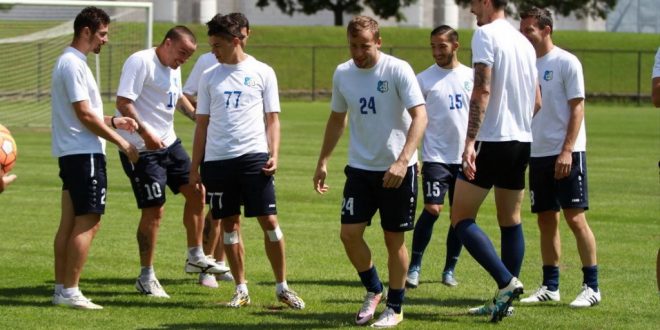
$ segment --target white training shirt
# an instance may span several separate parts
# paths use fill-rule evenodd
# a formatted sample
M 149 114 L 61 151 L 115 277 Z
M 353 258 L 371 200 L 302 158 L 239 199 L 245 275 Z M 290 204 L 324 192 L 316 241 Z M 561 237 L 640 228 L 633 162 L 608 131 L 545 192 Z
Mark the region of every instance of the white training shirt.
M 490 23 L 482 26 L 475 31 L 472 40 L 473 63 L 482 63 L 491 68 L 491 93 L 483 122 L 478 133 L 477 140 L 482 141 L 513 141 L 532 142 L 531 119 L 533 114 L 537 81 L 536 57 L 535 52 L 530 42 L 516 29 L 504 19 L 498 19 Z
M 189 95 L 196 96 L 198 92 L 198 87 L 200 79 L 203 73 L 220 64 L 212 51 L 199 56 L 183 87 L 183 92 Z
M 434 64 L 416 76 L 425 99 L 428 119 L 428 124 L 424 136 L 422 148 L 422 161 L 427 162 L 435 162 L 447 164 L 460 164 L 464 147 L 468 118 L 470 98 L 473 86 L 473 70 L 462 64 L 452 69 L 446 69 Z
M 413 71 L 407 62 L 380 52 L 379 60 L 374 67 L 367 69 L 357 68 L 352 59 L 337 66 L 333 78 L 333 90 L 331 102 L 331 110 L 337 112 L 348 112 L 350 133 L 350 140 L 348 165 L 360 169 L 375 171 L 385 171 L 395 162 L 403 149 L 412 119 L 407 110 L 415 106 L 424 104 L 425 102 Z M 417 162 L 416 150 L 409 162 L 409 166 Z
M 542 57 L 537 59 L 537 65 L 542 95 L 542 108 L 534 117 L 532 123 L 533 141 L 531 145 L 531 157 L 542 157 L 560 154 L 565 140 L 571 112 L 568 101 L 572 99 L 585 97 L 584 78 L 581 64 L 575 55 L 555 46 L 551 51 Z M 573 152 L 586 151 L 586 142 L 585 123 L 583 119 L 574 146 Z
M 182 95 L 180 68 L 172 69 L 162 64 L 156 55 L 155 48 L 152 48 L 136 52 L 127 59 L 122 70 L 117 95 L 133 100 L 135 108 L 143 124 L 148 127 L 162 140 L 166 147 L 175 142 L 176 138 L 173 125 L 175 108 L 178 100 Z M 143 139 L 136 133 L 131 133 L 121 130 L 116 131 L 140 151 L 146 150 Z M 118 110 L 116 115 L 121 116 Z
M 85 54 L 72 47 L 67 47 L 57 60 L 53 68 L 51 90 L 52 124 L 52 154 L 56 157 L 78 154 L 98 153 L 105 154 L 105 140 L 96 135 L 85 127 L 78 118 L 73 107 L 72 103 L 87 100 L 91 110 L 98 118 L 103 119 L 103 105 L 97 84 L 91 71 L 87 65 Z
M 655 59 L 655 63 L 653 69 L 652 78 L 660 77 L 660 47 L 659 47 L 656 54 Z
M 209 115 L 209 124 L 207 132 L 204 161 L 210 161 L 230 159 L 252 153 L 269 153 L 267 141 L 264 113 L 280 112 L 280 108 L 277 81 L 274 69 L 249 55 L 248 58 L 235 65 L 225 64 L 220 65 L 202 74 L 199 85 L 197 113 L 201 115 Z

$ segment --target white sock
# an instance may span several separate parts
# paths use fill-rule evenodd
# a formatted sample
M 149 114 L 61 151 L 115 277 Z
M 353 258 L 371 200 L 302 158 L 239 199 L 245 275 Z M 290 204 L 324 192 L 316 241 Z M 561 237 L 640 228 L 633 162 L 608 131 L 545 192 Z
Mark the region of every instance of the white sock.
M 225 265 L 225 261 L 216 261 L 216 263 L 222 267 L 226 266 Z
M 192 247 L 188 247 L 188 256 L 190 260 L 203 260 L 205 257 L 202 246 L 196 246 Z
M 248 290 L 247 285 L 246 283 L 242 283 L 237 285 L 236 286 L 236 291 L 240 291 L 245 293 L 248 294 Z
M 61 295 L 62 293 L 63 288 L 63 284 L 55 284 L 54 294 Z
M 62 296 L 66 298 L 70 298 L 74 296 L 82 295 L 82 294 L 79 289 L 79 287 L 73 287 L 71 288 L 63 288 L 61 292 Z
M 153 265 L 151 266 L 145 266 L 141 267 L 140 280 L 144 282 L 147 281 L 156 279 L 155 272 Z
M 276 283 L 276 293 L 279 294 L 285 290 L 288 290 L 288 286 L 286 281 L 282 281 L 284 282 Z

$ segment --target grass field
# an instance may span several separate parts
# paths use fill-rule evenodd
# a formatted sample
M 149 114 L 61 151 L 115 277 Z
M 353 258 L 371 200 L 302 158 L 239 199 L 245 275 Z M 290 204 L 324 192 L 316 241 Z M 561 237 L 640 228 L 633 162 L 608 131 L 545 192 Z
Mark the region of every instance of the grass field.
M 78 328 L 111 329 L 301 329 L 350 327 L 364 292 L 355 273 L 345 255 L 338 237 L 340 196 L 344 178 L 342 170 L 346 160 L 346 138 L 337 148 L 330 166 L 329 183 L 331 190 L 326 196 L 317 196 L 312 189 L 311 180 L 328 112 L 328 103 L 284 103 L 281 117 L 283 137 L 277 183 L 279 216 L 287 244 L 289 283 L 306 300 L 307 308 L 302 311 L 280 310 L 275 300 L 273 278 L 264 253 L 261 233 L 254 219 L 245 220 L 243 234 L 247 252 L 247 272 L 253 305 L 239 310 L 229 309 L 220 304 L 230 299 L 234 286 L 225 282 L 216 290 L 198 287 L 195 277 L 183 273 L 185 234 L 181 222 L 182 198 L 170 197 L 161 230 L 155 266 L 159 279 L 173 299 L 157 300 L 138 295 L 133 287 L 139 268 L 135 231 L 139 214 L 113 145 L 108 147 L 109 192 L 107 210 L 82 277 L 81 290 L 106 308 L 101 311 L 80 311 L 54 307 L 50 303 L 53 285 L 52 240 L 59 221 L 60 182 L 55 159 L 51 158 L 49 130 L 13 128 L 21 155 L 14 171 L 20 178 L 0 197 L 0 329 L 69 329 Z M 500 326 L 518 329 L 647 329 L 658 327 L 660 304 L 655 282 L 655 259 L 660 240 L 660 188 L 657 164 L 660 148 L 660 112 L 651 108 L 627 108 L 587 104 L 588 152 L 591 209 L 587 214 L 598 241 L 602 305 L 586 310 L 572 310 L 567 305 L 578 292 L 582 276 L 574 241 L 567 226 L 562 224 L 563 250 L 561 286 L 563 301 L 545 306 L 517 306 L 515 316 L 504 320 Z M 425 257 L 421 287 L 407 291 L 403 329 L 427 329 L 492 328 L 485 318 L 466 316 L 465 311 L 491 297 L 495 284 L 464 250 L 456 270 L 459 287 L 451 289 L 439 284 L 443 261 L 447 216 L 446 212 L 436 226 L 434 238 Z M 526 199 L 523 216 L 527 250 L 521 278 L 529 294 L 540 282 L 540 260 L 537 228 Z M 383 280 L 387 280 L 385 251 L 381 230 L 376 226 L 367 229 L 367 239 L 373 249 L 374 259 Z M 480 213 L 479 224 L 500 245 L 492 198 L 488 198 Z M 189 149 L 194 126 L 187 119 L 177 116 L 177 133 Z

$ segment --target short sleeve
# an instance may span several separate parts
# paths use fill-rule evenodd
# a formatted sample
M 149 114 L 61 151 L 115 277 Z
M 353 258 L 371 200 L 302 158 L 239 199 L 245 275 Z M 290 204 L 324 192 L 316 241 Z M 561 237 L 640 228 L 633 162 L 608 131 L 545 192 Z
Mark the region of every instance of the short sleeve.
M 264 79 L 263 102 L 264 112 L 267 113 L 277 112 L 281 112 L 279 97 L 278 83 L 277 80 L 276 75 L 273 69 L 269 67 L 265 71 L 263 79 Z
M 209 70 L 202 74 L 198 81 L 197 100 L 197 105 L 196 114 L 205 115 L 210 115 L 210 105 L 211 101 L 209 89 L 209 81 L 212 76 L 213 70 Z
M 88 90 L 87 80 L 87 76 L 86 67 L 79 65 L 74 65 L 73 66 L 71 62 L 64 71 L 65 75 L 62 80 L 65 86 L 65 89 L 69 102 L 72 103 L 90 99 L 90 94 Z
M 489 36 L 485 33 L 483 29 L 479 29 L 474 33 L 471 44 L 472 50 L 472 64 L 481 63 L 487 65 L 488 67 L 492 67 L 495 61 L 494 54 L 493 45 L 491 41 Z
M 406 61 L 400 61 L 396 67 L 397 89 L 400 98 L 405 108 L 408 109 L 421 104 L 426 104 L 420 88 L 419 84 L 412 68 Z
M 340 71 L 337 67 L 333 76 L 333 86 L 331 100 L 331 110 L 335 112 L 341 112 L 339 113 L 347 112 L 348 106 L 346 101 L 343 95 L 340 90 Z
M 569 100 L 577 98 L 585 98 L 584 78 L 582 66 L 580 62 L 576 57 L 571 55 L 566 62 L 566 65 L 563 72 L 564 76 L 563 78 L 565 91 L 566 95 Z
M 130 99 L 134 101 L 138 98 L 142 90 L 147 73 L 146 64 L 143 59 L 138 56 L 132 55 L 126 61 L 123 67 L 117 92 L 117 95 L 123 97 Z
M 202 73 L 207 69 L 205 61 L 203 59 L 204 54 L 198 58 L 198 59 L 188 77 L 184 85 L 183 90 L 184 93 L 189 95 L 196 96 L 198 91 L 199 84 Z

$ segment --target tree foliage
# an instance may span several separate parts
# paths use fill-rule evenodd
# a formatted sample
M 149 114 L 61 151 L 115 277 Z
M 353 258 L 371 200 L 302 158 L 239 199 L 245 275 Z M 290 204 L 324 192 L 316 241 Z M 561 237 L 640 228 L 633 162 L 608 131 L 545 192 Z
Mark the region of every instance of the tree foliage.
M 510 5 L 507 11 L 510 13 L 518 13 L 532 7 L 548 8 L 555 13 L 563 16 L 567 16 L 573 14 L 578 18 L 588 17 L 597 18 L 606 18 L 608 13 L 613 10 L 617 0 L 509 0 Z M 456 3 L 464 7 L 469 7 L 471 0 L 456 0 Z
M 379 17 L 384 19 L 395 17 L 397 21 L 405 20 L 404 15 L 400 12 L 400 8 L 408 6 L 416 2 L 418 0 L 321 0 L 258 0 L 256 5 L 261 8 L 268 7 L 272 1 L 283 13 L 291 16 L 295 13 L 303 13 L 307 15 L 315 14 L 319 11 L 328 10 L 332 11 L 334 15 L 334 24 L 338 26 L 343 25 L 343 14 L 352 14 L 356 15 L 360 13 L 367 7 L 371 8 L 374 13 Z

